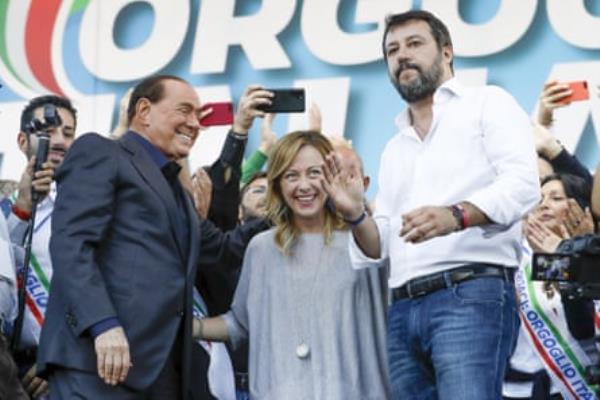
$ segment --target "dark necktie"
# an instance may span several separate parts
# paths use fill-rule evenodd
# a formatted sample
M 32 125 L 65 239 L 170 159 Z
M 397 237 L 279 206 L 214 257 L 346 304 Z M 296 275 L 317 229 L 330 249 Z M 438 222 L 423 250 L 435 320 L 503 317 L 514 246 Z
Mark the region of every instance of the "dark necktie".
M 173 161 L 170 161 L 164 165 L 161 169 L 162 172 L 165 177 L 169 182 L 171 185 L 176 180 L 180 171 L 182 167 L 177 163 Z

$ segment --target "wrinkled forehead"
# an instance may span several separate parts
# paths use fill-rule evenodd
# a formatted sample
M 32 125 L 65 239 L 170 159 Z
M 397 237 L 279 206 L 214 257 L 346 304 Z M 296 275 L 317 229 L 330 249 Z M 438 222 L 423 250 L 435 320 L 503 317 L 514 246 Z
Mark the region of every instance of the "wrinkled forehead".
M 419 19 L 412 19 L 401 23 L 391 25 L 385 39 L 385 44 L 387 45 L 393 42 L 405 41 L 413 37 L 434 38 L 430 27 L 428 23 Z
M 174 102 L 180 104 L 190 105 L 196 108 L 200 108 L 200 99 L 197 92 L 191 85 L 186 82 L 170 79 L 163 81 L 163 89 L 164 91 L 162 100 L 170 102 Z

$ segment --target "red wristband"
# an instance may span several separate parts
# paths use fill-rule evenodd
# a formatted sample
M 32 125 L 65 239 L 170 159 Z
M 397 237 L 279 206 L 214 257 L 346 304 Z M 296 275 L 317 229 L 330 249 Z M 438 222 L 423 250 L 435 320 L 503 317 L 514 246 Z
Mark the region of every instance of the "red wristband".
M 467 213 L 464 207 L 460 204 L 456 204 L 455 207 L 460 211 L 462 218 L 462 229 L 465 229 L 469 227 L 470 223 L 470 221 Z
M 20 208 L 16 205 L 16 204 L 12 206 L 12 213 L 16 215 L 20 220 L 26 221 L 30 219 L 31 217 L 31 212 L 27 211 L 24 210 Z

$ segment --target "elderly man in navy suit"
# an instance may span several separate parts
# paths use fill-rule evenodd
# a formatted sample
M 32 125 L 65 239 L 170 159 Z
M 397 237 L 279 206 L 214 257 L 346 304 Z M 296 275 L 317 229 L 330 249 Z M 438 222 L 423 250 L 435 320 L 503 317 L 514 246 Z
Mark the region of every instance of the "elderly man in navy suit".
M 58 194 L 54 211 L 50 248 L 55 269 L 45 323 L 42 331 L 38 359 L 40 372 L 49 375 L 51 399 L 89 398 L 132 399 L 189 399 L 189 391 L 192 306 L 192 291 L 198 266 L 218 263 L 222 259 L 241 258 L 247 242 L 256 232 L 265 228 L 262 221 L 224 234 L 206 220 L 198 218 L 191 201 L 178 179 L 179 166 L 175 161 L 187 156 L 201 129 L 198 119 L 211 112 L 202 110 L 196 91 L 185 81 L 175 76 L 153 76 L 138 84 L 131 95 L 128 112 L 130 130 L 116 142 L 95 134 L 85 134 L 74 143 L 57 174 Z M 270 93 L 257 86 L 250 86 L 243 95 L 228 141 L 243 143 L 254 118 L 264 114 L 255 107 L 270 102 Z

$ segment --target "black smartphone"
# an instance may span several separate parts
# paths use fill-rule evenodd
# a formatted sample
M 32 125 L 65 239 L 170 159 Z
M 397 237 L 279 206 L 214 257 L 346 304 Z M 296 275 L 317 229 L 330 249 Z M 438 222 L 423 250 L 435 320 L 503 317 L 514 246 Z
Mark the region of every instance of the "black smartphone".
M 305 93 L 304 89 L 291 88 L 293 89 L 264 89 L 274 93 L 274 96 L 271 100 L 273 104 L 267 105 L 262 105 L 257 107 L 259 110 L 270 113 L 297 113 L 304 112 L 306 108 Z
M 572 255 L 560 253 L 534 253 L 533 258 L 532 279 L 540 281 L 568 281 L 574 279 L 571 262 Z

